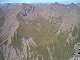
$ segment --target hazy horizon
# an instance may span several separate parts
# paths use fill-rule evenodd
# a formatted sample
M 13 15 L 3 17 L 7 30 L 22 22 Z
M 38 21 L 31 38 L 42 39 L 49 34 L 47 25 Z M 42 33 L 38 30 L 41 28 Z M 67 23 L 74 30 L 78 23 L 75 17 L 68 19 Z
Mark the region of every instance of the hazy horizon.
M 57 2 L 58 3 L 65 4 L 76 3 L 80 3 L 80 0 L 0 0 L 0 3 L 53 3 Z

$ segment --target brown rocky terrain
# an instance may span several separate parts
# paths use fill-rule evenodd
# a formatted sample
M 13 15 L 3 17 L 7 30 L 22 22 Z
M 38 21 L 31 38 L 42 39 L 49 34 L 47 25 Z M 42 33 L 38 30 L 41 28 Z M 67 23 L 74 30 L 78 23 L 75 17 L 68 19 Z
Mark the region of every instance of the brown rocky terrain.
M 53 3 L 51 4 L 26 4 L 22 3 L 24 4 L 0 4 L 0 60 L 68 60 L 73 56 L 74 52 L 74 45 L 78 42 L 80 42 L 79 38 L 80 34 L 79 31 L 80 33 L 79 23 L 80 25 L 80 4 L 67 4 L 69 5 Z

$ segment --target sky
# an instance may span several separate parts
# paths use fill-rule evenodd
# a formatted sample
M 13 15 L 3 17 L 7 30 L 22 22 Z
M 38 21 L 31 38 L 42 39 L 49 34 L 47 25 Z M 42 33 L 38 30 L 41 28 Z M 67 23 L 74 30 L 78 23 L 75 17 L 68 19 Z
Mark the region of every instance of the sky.
M 55 3 L 55 2 L 67 4 L 72 3 L 80 3 L 80 0 L 0 0 L 0 3 Z

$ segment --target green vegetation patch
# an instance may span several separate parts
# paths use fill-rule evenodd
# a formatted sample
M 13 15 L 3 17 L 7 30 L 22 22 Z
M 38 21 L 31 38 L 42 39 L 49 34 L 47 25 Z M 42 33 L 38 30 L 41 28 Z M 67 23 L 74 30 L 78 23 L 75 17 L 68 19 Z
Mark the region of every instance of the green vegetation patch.
M 29 47 L 32 49 L 30 50 L 34 52 L 34 55 L 36 55 L 36 53 L 43 56 L 44 58 L 44 60 L 50 60 L 50 53 L 48 51 L 47 47 L 51 48 L 50 49 L 50 52 L 53 54 L 51 55 L 54 60 L 63 60 L 67 59 L 71 57 L 73 53 L 73 45 L 69 44 L 66 44 L 66 39 L 68 36 L 69 35 L 63 32 L 59 32 L 61 33 L 58 35 L 56 35 L 56 31 L 57 33 L 60 24 L 61 22 L 60 23 L 56 21 L 56 24 L 54 20 L 55 20 L 55 17 L 54 17 L 51 19 L 47 19 L 41 16 L 34 17 L 33 19 L 32 19 L 28 17 L 27 16 L 23 18 L 23 16 L 17 16 L 19 22 L 19 20 L 23 21 L 23 23 L 21 23 L 19 29 L 18 27 L 18 31 L 20 31 L 24 36 L 28 36 L 32 37 L 32 38 L 35 42 L 37 45 L 37 47 L 33 48 L 34 47 Z M 53 21 L 51 22 L 49 22 L 49 20 Z M 26 23 L 27 21 L 27 25 Z

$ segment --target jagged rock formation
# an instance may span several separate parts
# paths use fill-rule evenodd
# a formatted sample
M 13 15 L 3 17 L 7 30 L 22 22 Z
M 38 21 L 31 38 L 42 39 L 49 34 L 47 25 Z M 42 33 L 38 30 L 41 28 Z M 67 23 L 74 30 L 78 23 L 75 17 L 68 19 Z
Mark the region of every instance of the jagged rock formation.
M 3 60 L 69 60 L 73 55 L 74 51 L 73 51 L 75 43 L 80 42 L 80 37 L 79 39 L 80 33 L 79 34 L 80 30 L 79 28 L 80 20 L 79 22 L 80 16 L 80 8 L 79 4 L 69 4 L 71 5 L 57 4 L 56 3 L 54 4 L 22 4 L 8 4 L 0 5 L 0 59 Z

